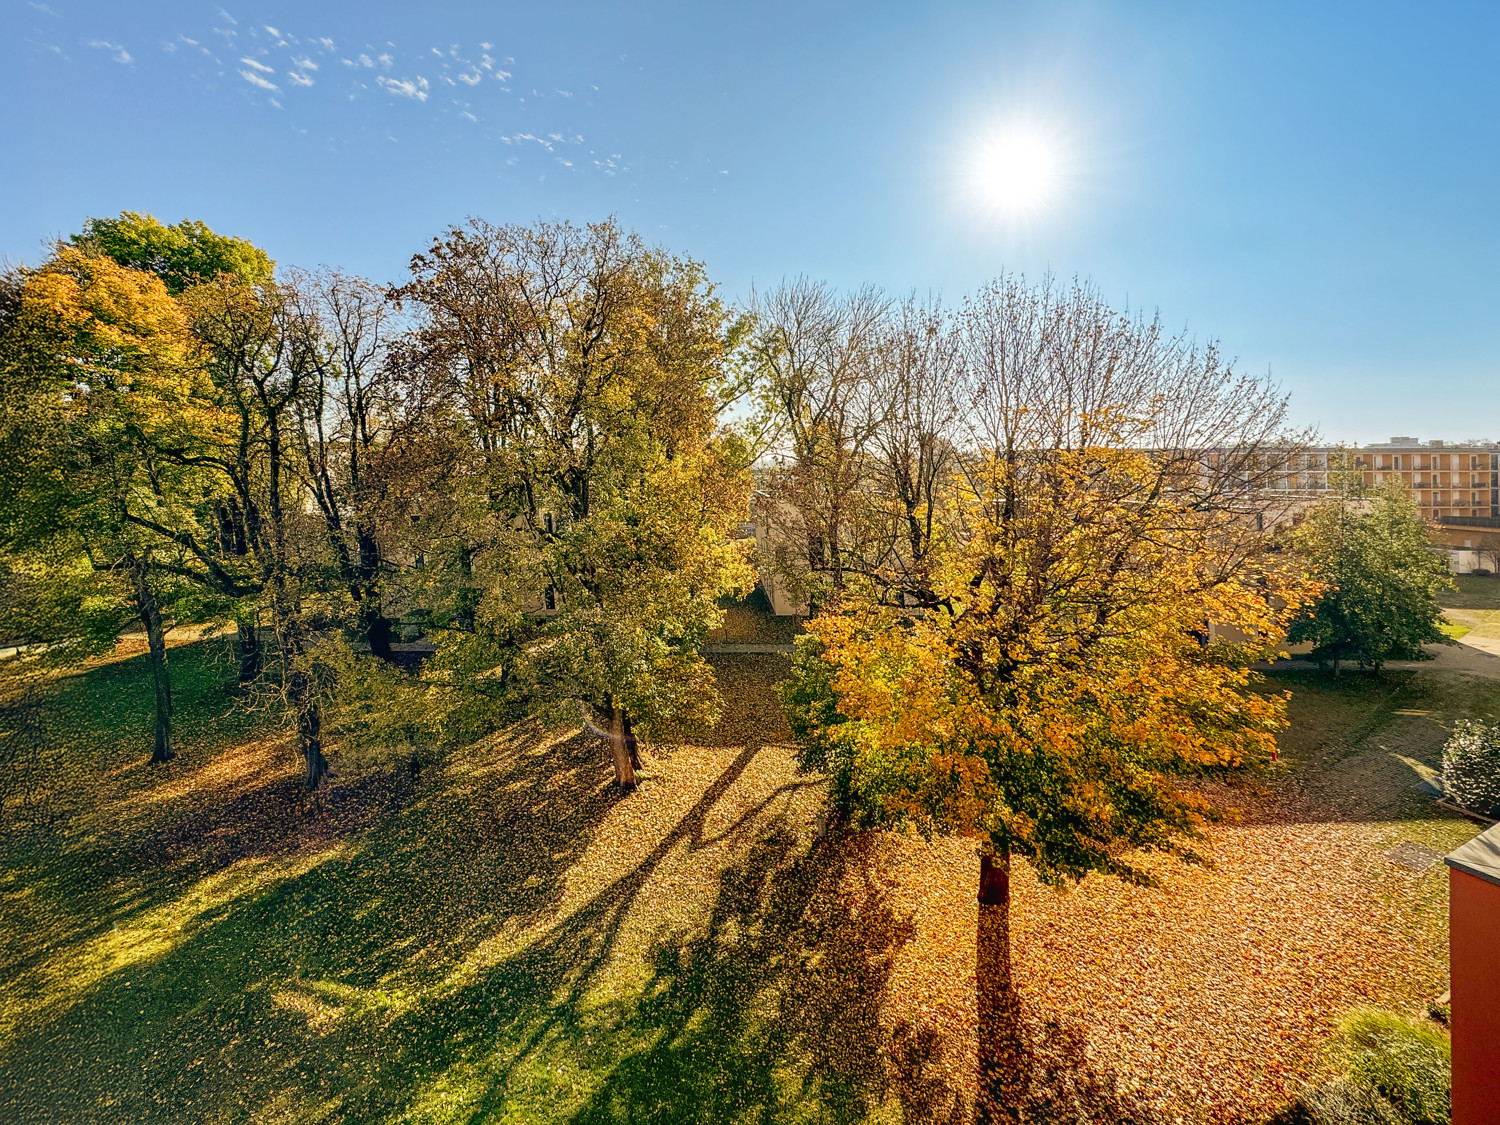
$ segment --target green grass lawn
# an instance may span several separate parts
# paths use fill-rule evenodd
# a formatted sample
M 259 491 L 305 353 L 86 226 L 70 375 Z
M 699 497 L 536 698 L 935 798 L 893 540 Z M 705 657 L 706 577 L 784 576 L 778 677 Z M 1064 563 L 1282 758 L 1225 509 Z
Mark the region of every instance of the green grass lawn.
M 891 1077 L 892 1023 L 932 998 L 938 976 L 972 998 L 972 853 L 903 842 L 898 854 L 871 838 L 816 839 L 821 787 L 796 771 L 770 688 L 785 665 L 779 657 L 725 657 L 715 661 L 729 701 L 727 722 L 681 746 L 650 748 L 641 791 L 619 798 L 598 745 L 569 733 L 516 728 L 412 777 L 405 770 L 339 775 L 321 803 L 302 794 L 294 752 L 270 715 L 235 693 L 224 641 L 173 648 L 182 753 L 168 767 L 148 767 L 150 687 L 142 657 L 103 664 L 58 682 L 62 738 L 53 828 L 6 837 L 0 861 L 0 1122 L 859 1122 L 919 1120 L 922 1099 Z M 1285 672 L 1273 679 L 1293 691 L 1295 726 L 1284 744 L 1308 807 L 1371 854 L 1366 890 L 1413 951 L 1403 998 L 1419 1001 L 1445 974 L 1445 882 L 1385 870 L 1378 848 L 1408 838 L 1445 851 L 1475 830 L 1436 810 L 1414 787 L 1457 715 L 1500 713 L 1500 684 L 1419 671 L 1372 679 Z M 1088 902 L 1025 886 L 1042 912 Z
M 177 761 L 156 770 L 144 764 L 149 701 L 139 657 L 70 678 L 61 690 L 74 731 L 71 816 L 54 832 L 8 841 L 2 885 L 4 952 L 0 981 L 0 1121 L 725 1121 L 751 1111 L 762 1121 L 864 1121 L 883 1097 L 878 1059 L 854 1020 L 862 990 L 880 991 L 880 946 L 895 939 L 890 918 L 855 909 L 836 894 L 845 857 L 831 846 L 810 854 L 816 787 L 791 775 L 789 759 L 751 750 L 781 732 L 767 686 L 780 667 L 740 657 L 736 678 L 754 696 L 713 746 L 686 748 L 655 763 L 636 797 L 619 799 L 596 743 L 519 729 L 411 782 L 405 771 L 338 780 L 320 810 L 299 792 L 290 747 L 218 687 L 227 673 L 212 643 L 173 650 L 184 746 Z
M 1500 575 L 1454 575 L 1456 590 L 1440 592 L 1438 600 L 1444 607 L 1464 609 L 1500 610 Z

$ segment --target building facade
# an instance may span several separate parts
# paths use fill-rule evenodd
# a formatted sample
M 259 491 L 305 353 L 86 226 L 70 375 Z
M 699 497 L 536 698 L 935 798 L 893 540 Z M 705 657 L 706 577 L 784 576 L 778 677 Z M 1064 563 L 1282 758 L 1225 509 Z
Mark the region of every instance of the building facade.
M 1348 459 L 1350 468 L 1360 473 L 1366 486 L 1376 486 L 1396 478 L 1402 480 L 1424 513 L 1438 524 L 1461 520 L 1495 520 L 1494 527 L 1500 529 L 1500 443 L 1451 444 L 1438 440 L 1425 442 L 1409 437 L 1394 437 L 1388 442 L 1348 448 L 1312 448 L 1289 455 L 1277 488 L 1294 493 L 1315 494 L 1327 490 L 1343 459 Z

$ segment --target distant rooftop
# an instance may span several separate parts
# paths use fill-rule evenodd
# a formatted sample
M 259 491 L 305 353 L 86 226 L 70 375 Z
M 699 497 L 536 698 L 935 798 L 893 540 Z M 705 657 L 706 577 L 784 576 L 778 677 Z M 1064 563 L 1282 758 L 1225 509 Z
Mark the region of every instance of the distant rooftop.
M 1484 439 L 1459 442 L 1450 442 L 1442 440 L 1431 440 L 1425 443 L 1418 438 L 1405 436 L 1394 436 L 1386 443 L 1371 443 L 1365 446 L 1366 449 L 1472 449 L 1476 448 L 1493 449 L 1500 448 L 1500 443 Z

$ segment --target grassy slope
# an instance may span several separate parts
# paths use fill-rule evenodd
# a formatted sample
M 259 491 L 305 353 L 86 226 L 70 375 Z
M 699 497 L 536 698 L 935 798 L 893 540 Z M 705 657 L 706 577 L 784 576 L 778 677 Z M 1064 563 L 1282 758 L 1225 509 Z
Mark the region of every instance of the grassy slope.
M 174 650 L 184 749 L 179 761 L 156 771 L 143 764 L 150 700 L 140 658 L 105 666 L 67 680 L 74 815 L 54 834 L 10 842 L 0 881 L 0 1121 L 829 1121 L 926 1119 L 961 1097 L 972 1046 L 974 854 L 964 844 L 870 837 L 815 842 L 819 788 L 796 774 L 769 689 L 782 664 L 770 657 L 721 658 L 731 717 L 718 732 L 651 756 L 643 790 L 619 800 L 597 744 L 518 729 L 421 776 L 341 777 L 320 810 L 300 794 L 289 745 L 218 687 L 230 672 L 212 642 Z M 1412 761 L 1431 766 L 1451 717 L 1500 711 L 1499 684 L 1424 672 L 1340 682 L 1287 672 L 1297 724 L 1285 745 L 1298 770 L 1238 826 L 1215 835 L 1216 869 L 1172 869 L 1159 892 L 1093 880 L 1066 896 L 1017 880 L 1018 978 L 1030 1003 L 1077 1029 L 1101 1064 L 1210 1120 L 1226 1097 L 1243 1109 L 1270 1103 L 1312 1068 L 1315 1041 L 1348 998 L 1412 1004 L 1439 990 L 1445 973 L 1443 872 L 1409 875 L 1383 860 L 1383 848 L 1411 838 L 1445 851 L 1474 829 L 1441 816 L 1415 791 Z M 1221 1078 L 1243 1055 L 1258 1069 L 1238 1097 Z M 934 1031 L 898 1039 L 900 1083 L 886 1064 L 901 1019 Z M 1304 938 L 1289 902 L 1302 902 L 1327 925 Z

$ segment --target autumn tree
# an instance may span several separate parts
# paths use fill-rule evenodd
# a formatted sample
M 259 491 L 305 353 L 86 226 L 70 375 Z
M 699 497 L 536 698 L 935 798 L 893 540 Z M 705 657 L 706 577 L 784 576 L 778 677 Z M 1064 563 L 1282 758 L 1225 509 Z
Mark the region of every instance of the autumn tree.
M 1433 546 L 1430 529 L 1402 482 L 1395 479 L 1369 491 L 1350 477 L 1321 500 L 1297 530 L 1293 542 L 1307 562 L 1310 573 L 1325 586 L 1322 593 L 1290 627 L 1289 641 L 1313 643 L 1312 658 L 1332 665 L 1336 676 L 1345 661 L 1378 671 L 1387 660 L 1428 658 L 1421 645 L 1450 642 L 1439 626 L 1443 615 L 1436 594 L 1453 586 L 1444 558 Z
M 293 398 L 303 480 L 324 521 L 326 536 L 338 577 L 354 606 L 354 631 L 378 659 L 392 658 L 393 626 L 383 603 L 389 565 L 386 530 L 401 515 L 391 505 L 402 491 L 404 462 L 414 427 L 407 426 L 399 366 L 391 362 L 390 349 L 400 335 L 394 309 L 383 290 L 363 279 L 327 269 L 316 273 L 293 271 L 283 289 L 297 308 L 296 324 L 304 334 L 308 370 L 303 393 Z
M 309 789 L 318 786 L 328 771 L 323 739 L 323 705 L 319 690 L 315 623 L 327 590 L 328 524 L 312 514 L 302 426 L 325 343 L 292 290 L 272 283 L 254 289 L 230 274 L 185 290 L 182 299 L 201 347 L 213 405 L 225 420 L 216 446 L 183 460 L 212 472 L 223 497 L 211 520 L 178 537 L 197 564 L 199 581 L 224 583 L 242 594 L 255 596 L 268 612 L 276 639 L 280 686 L 295 723 Z
M 123 266 L 156 274 L 174 297 L 189 287 L 223 278 L 234 279 L 252 289 L 270 283 L 275 264 L 264 251 L 246 240 L 218 234 L 201 221 L 185 220 L 168 227 L 151 216 L 128 211 L 115 218 L 90 218 L 70 241 L 106 256 Z M 251 548 L 240 523 L 233 496 L 219 495 L 211 505 L 212 539 L 216 538 L 227 565 L 200 567 L 189 572 L 190 577 L 227 601 L 236 627 L 240 683 L 250 683 L 260 674 L 263 652 L 250 588 L 244 581 Z M 180 537 L 181 529 L 168 529 L 168 534 Z
M 412 390 L 447 436 L 450 466 L 421 501 L 426 604 L 459 707 L 481 718 L 509 708 L 562 715 L 581 704 L 612 746 L 619 785 L 635 784 L 637 729 L 716 713 L 712 671 L 697 652 L 705 635 L 722 617 L 716 601 L 727 592 L 748 589 L 752 575 L 731 531 L 747 517 L 748 459 L 740 442 L 717 422 L 742 328 L 713 292 L 699 265 L 648 247 L 610 222 L 579 228 L 568 224 L 500 227 L 477 221 L 449 231 L 412 262 L 412 277 L 396 294 L 418 320 L 407 362 Z
M 170 534 L 164 538 L 155 531 L 190 524 L 202 484 L 195 469 L 161 454 L 163 449 L 194 445 L 211 421 L 188 321 L 157 276 L 122 266 L 94 251 L 63 244 L 41 268 L 24 272 L 0 342 L 8 468 L 1 507 L 5 548 L 15 559 L 8 572 L 45 603 L 72 609 L 51 620 L 52 644 L 91 638 L 95 646 L 105 643 L 129 617 L 139 620 L 146 635 L 156 701 L 152 762 L 172 758 L 172 699 L 165 641 L 164 590 L 185 597 L 171 571 L 180 552 Z M 120 613 L 121 595 L 128 597 L 134 613 Z
M 867 448 L 883 413 L 874 378 L 879 336 L 890 307 L 888 298 L 868 286 L 846 297 L 819 283 L 798 278 L 752 301 L 756 328 L 751 347 L 759 370 L 764 428 L 775 465 L 765 475 L 767 497 L 758 514 L 779 554 L 772 562 L 799 592 L 818 595 L 825 586 L 835 594 L 844 587 L 846 573 L 859 554 L 861 523 L 856 508 L 863 503 Z
M 844 812 L 863 825 L 895 824 L 971 837 L 978 841 L 980 1063 L 986 1088 L 1000 1090 L 1017 1077 L 1007 945 L 1010 866 L 1020 857 L 1047 883 L 1063 884 L 1094 871 L 1149 883 L 1141 852 L 1159 851 L 1186 858 L 1217 810 L 1195 790 L 1192 779 L 1266 762 L 1284 718 L 1284 698 L 1256 692 L 1249 664 L 1273 655 L 1303 588 L 1257 530 L 1265 485 L 1284 443 L 1285 402 L 1269 386 L 1231 371 L 1214 350 L 1164 336 L 1158 324 L 1115 314 L 1088 288 L 1033 287 L 1002 278 L 961 309 L 955 325 L 960 441 L 952 470 L 934 485 L 932 558 L 925 603 L 907 607 L 884 598 L 880 581 L 850 582 L 840 600 L 812 621 L 782 695 L 808 764 L 829 771 Z

